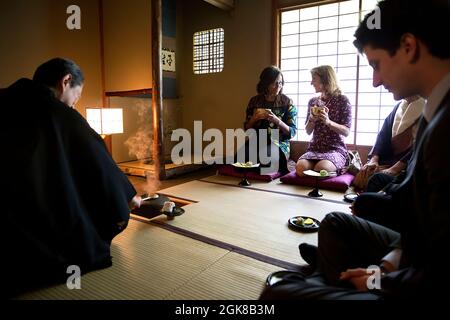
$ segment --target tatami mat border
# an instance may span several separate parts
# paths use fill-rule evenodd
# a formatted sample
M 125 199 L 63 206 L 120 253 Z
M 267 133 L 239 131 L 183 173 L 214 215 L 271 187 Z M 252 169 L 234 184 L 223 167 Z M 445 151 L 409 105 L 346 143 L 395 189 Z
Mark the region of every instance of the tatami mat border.
M 347 202 L 323 198 L 316 198 L 298 194 L 284 192 L 278 191 L 269 190 L 257 188 L 245 186 L 233 185 L 225 183 L 219 182 L 210 181 L 202 179 L 195 180 L 197 181 L 220 185 L 237 188 L 247 189 L 257 191 L 265 192 L 290 196 L 308 199 L 312 200 L 323 201 L 338 204 L 347 204 Z
M 135 220 L 153 225 L 164 229 L 187 237 L 208 244 L 233 252 L 252 258 L 256 260 L 276 266 L 281 268 L 290 270 L 294 270 L 298 269 L 299 265 L 289 262 L 281 260 L 264 255 L 227 243 L 204 236 L 181 228 L 167 224 L 163 222 L 155 220 L 151 220 L 143 219 L 137 216 L 130 217 Z

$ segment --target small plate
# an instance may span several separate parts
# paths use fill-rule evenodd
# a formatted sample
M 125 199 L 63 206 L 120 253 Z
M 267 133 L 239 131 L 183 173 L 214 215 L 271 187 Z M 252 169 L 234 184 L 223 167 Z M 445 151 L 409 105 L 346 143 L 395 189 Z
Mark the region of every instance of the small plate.
M 260 164 L 259 163 L 251 165 L 252 166 L 243 166 L 242 163 L 237 162 L 237 163 L 232 164 L 232 166 L 233 166 L 240 169 L 247 169 L 256 168 L 260 166 Z
M 320 175 L 320 173 L 316 171 L 312 170 L 307 170 L 302 173 L 307 176 L 316 178 L 321 179 L 329 178 L 332 177 L 336 177 L 337 175 L 337 173 L 335 172 L 328 172 L 328 174 L 326 175 Z
M 344 195 L 344 199 L 346 202 L 353 203 L 355 201 L 358 196 L 358 194 L 352 193 L 348 193 L 350 194 L 346 194 Z
M 289 226 L 301 231 L 306 232 L 314 232 L 318 231 L 320 224 L 320 222 L 316 219 L 311 217 L 305 216 L 297 216 L 289 219 L 288 222 Z M 313 220 L 313 224 L 307 225 L 304 224 L 299 221 L 309 219 Z
M 298 275 L 302 277 L 303 278 L 304 276 L 300 273 L 292 271 L 284 270 L 279 270 L 281 271 L 276 271 L 270 274 L 269 275 L 266 279 L 266 286 L 272 286 L 281 281 L 285 279 L 285 277 L 292 275 Z

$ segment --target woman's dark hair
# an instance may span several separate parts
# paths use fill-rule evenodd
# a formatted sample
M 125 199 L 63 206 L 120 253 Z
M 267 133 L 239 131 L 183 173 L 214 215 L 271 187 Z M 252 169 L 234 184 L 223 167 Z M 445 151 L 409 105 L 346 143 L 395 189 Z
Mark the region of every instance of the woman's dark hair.
M 84 76 L 79 66 L 74 62 L 72 60 L 60 58 L 54 58 L 44 63 L 37 68 L 33 76 L 33 80 L 41 83 L 49 87 L 56 87 L 59 81 L 68 74 L 72 74 L 72 79 L 70 85 L 72 87 L 79 85 L 81 86 L 84 82 Z
M 280 74 L 282 78 L 282 83 L 284 86 L 284 78 L 281 71 L 278 67 L 274 66 L 268 66 L 270 67 L 266 67 L 261 73 L 260 76 L 260 80 L 258 84 L 257 85 L 257 93 L 260 94 L 266 94 L 269 86 L 270 85 L 275 82 L 275 81 Z M 280 94 L 282 91 L 281 89 Z
M 375 48 L 387 50 L 393 56 L 400 46 L 402 36 L 406 33 L 411 33 L 423 42 L 427 47 L 430 53 L 435 56 L 444 59 L 450 58 L 450 47 L 449 43 L 443 34 L 448 28 L 448 22 L 450 15 L 450 1 L 446 0 L 386 0 L 378 2 L 376 9 L 365 16 L 365 17 L 358 27 L 354 35 L 356 39 L 353 43 L 360 53 L 366 45 L 370 45 Z M 377 19 L 380 21 L 378 26 L 374 23 Z

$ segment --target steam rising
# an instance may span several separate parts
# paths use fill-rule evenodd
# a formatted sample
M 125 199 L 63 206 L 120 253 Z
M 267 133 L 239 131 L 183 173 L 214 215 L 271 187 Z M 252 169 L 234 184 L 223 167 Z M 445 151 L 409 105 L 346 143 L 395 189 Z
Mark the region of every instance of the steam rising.
M 137 101 L 136 102 L 133 107 L 137 111 L 138 117 L 138 121 L 137 126 L 138 128 L 136 133 L 125 141 L 125 145 L 129 151 L 129 155 L 133 157 L 134 156 L 139 160 L 143 161 L 151 157 L 152 140 L 151 137 L 152 130 L 151 123 L 151 109 L 148 104 L 148 102 L 143 99 L 133 99 Z
M 152 175 L 151 174 L 147 174 L 146 177 L 147 183 L 146 181 L 145 191 L 150 195 L 157 193 L 157 192 L 160 188 L 161 184 L 161 182 Z
M 133 99 L 133 109 L 137 112 L 138 116 L 137 129 L 136 133 L 125 141 L 125 146 L 128 148 L 130 156 L 135 157 L 144 164 L 149 164 L 148 159 L 151 158 L 152 142 L 152 118 L 151 107 L 148 99 Z M 145 192 L 151 195 L 157 192 L 161 185 L 160 181 L 150 172 L 146 171 L 146 179 Z

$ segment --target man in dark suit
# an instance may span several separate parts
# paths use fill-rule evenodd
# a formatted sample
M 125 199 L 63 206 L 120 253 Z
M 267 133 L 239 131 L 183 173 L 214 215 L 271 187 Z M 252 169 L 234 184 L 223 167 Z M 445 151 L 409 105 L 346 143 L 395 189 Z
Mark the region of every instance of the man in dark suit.
M 450 192 L 450 167 L 448 163 L 450 156 L 450 48 L 448 42 L 440 34 L 447 29 L 447 21 L 450 16 L 450 2 L 446 0 L 417 1 L 413 0 L 386 0 L 379 3 L 377 9 L 366 16 L 357 29 L 354 44 L 367 58 L 373 69 L 373 86 L 383 85 L 398 99 L 417 94 L 428 100 L 420 123 L 413 157 L 408 169 L 405 179 L 392 194 L 393 203 L 400 219 L 398 232 L 347 214 L 334 212 L 327 215 L 319 230 L 318 248 L 307 245 L 301 246 L 305 260 L 315 265 L 317 272 L 323 281 L 318 283 L 317 278 L 293 273 L 269 287 L 262 294 L 261 299 L 362 299 L 449 298 L 450 278 L 446 269 L 446 256 L 450 239 L 450 211 L 448 203 Z M 381 20 L 380 27 L 376 25 L 377 13 Z
M 68 270 L 75 265 L 82 274 L 93 270 L 109 267 L 112 263 L 110 248 L 112 239 L 126 228 L 129 218 L 129 206 L 140 206 L 140 199 L 132 185 L 116 165 L 100 137 L 73 107 L 82 94 L 84 78 L 81 68 L 69 59 L 54 58 L 38 67 L 32 79 L 21 79 L 0 93 L 0 144 L 5 153 L 1 163 L 3 167 L 1 200 L 4 229 L 2 235 L 4 245 L 2 269 L 5 275 L 0 291 L 3 296 L 10 297 L 38 287 L 66 281 L 70 274 Z M 10 170 L 11 162 L 18 170 Z

